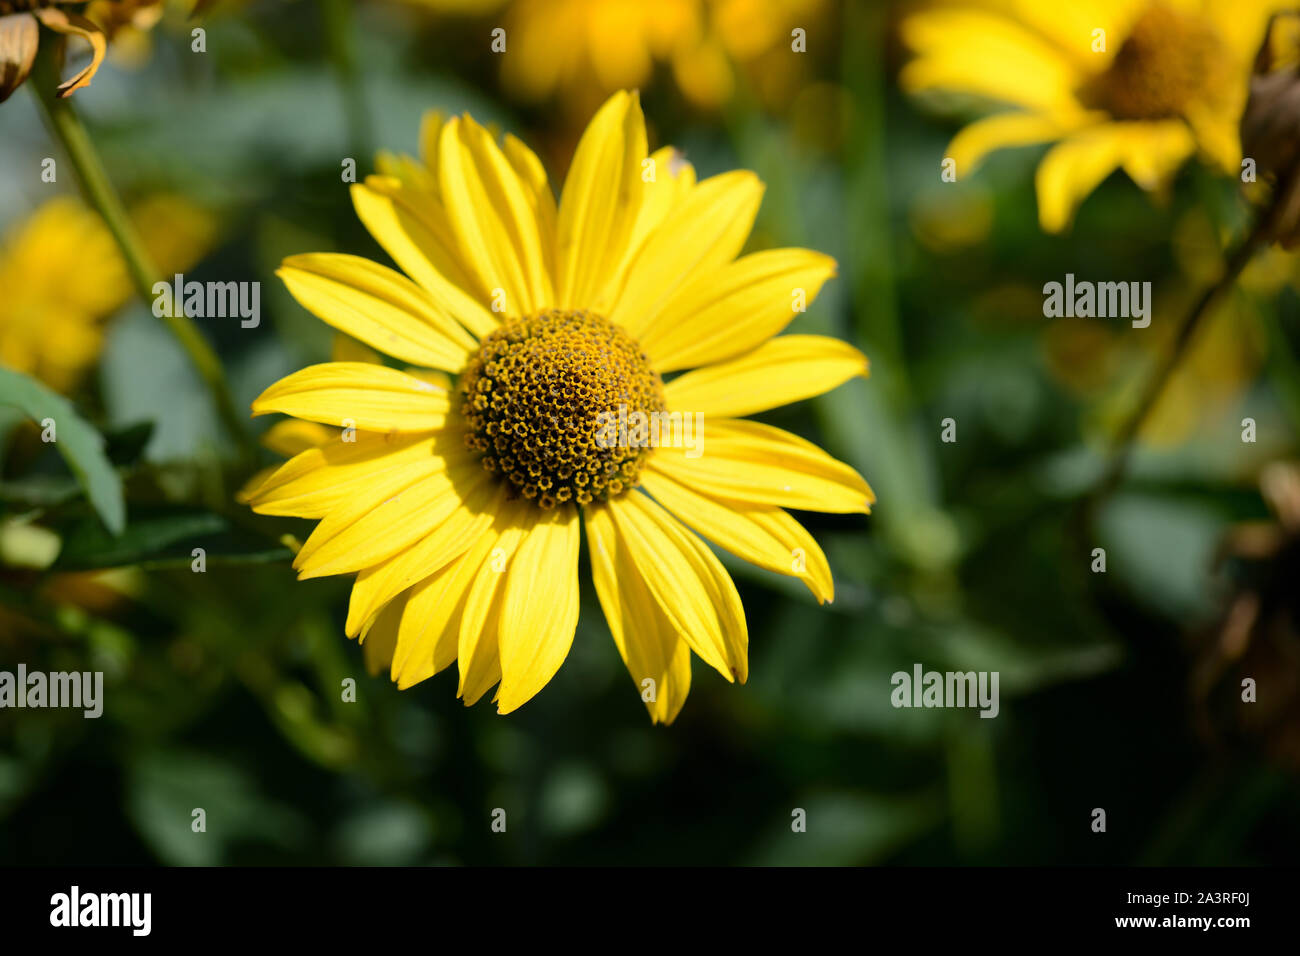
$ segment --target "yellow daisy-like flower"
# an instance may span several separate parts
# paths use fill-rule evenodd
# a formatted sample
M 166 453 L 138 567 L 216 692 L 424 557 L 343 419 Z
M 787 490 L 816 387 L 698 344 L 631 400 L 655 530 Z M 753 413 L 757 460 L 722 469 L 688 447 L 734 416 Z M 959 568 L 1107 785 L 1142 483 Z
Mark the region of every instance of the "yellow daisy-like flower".
M 131 286 L 121 254 L 101 217 L 74 198 L 63 196 L 49 200 L 7 232 L 0 247 L 0 365 L 35 376 L 59 392 L 70 392 L 97 360 L 102 349 L 106 323 L 130 298 Z M 178 197 L 159 194 L 132 206 L 131 217 L 146 247 L 164 275 L 191 266 L 211 244 L 217 227 L 208 214 Z
M 130 284 L 118 249 L 99 216 L 75 200 L 63 196 L 43 204 L 32 216 L 11 229 L 0 249 L 0 334 L 0 365 L 40 378 L 56 390 L 66 392 L 72 388 L 100 354 L 105 319 L 123 305 L 130 294 Z
M 622 88 L 643 88 L 652 81 L 657 65 L 666 65 L 682 94 L 698 107 L 714 109 L 732 96 L 738 71 L 753 68 L 759 95 L 766 100 L 788 95 L 806 59 L 791 50 L 792 29 L 820 24 L 827 0 L 619 0 L 434 0 L 410 0 L 449 14 L 489 14 L 503 8 L 506 45 L 502 66 L 504 83 L 512 95 L 528 101 L 557 96 L 584 117 L 609 93 Z
M 1242 160 L 1238 125 L 1246 99 L 1252 61 L 1273 11 L 1286 5 L 1278 0 L 1095 0 L 1066 4 L 1046 4 L 1032 0 L 968 0 L 938 5 L 910 15 L 902 22 L 902 39 L 916 54 L 899 76 L 903 87 L 913 93 L 947 92 L 973 95 L 1015 107 L 967 125 L 953 140 L 945 156 L 954 160 L 958 176 L 967 176 L 992 149 L 1054 141 L 1036 173 L 1040 221 L 1044 230 L 1057 233 L 1068 226 L 1082 200 L 1118 167 L 1145 191 L 1165 187 L 1179 167 L 1196 152 L 1226 173 L 1237 175 Z
M 824 392 L 867 369 L 862 353 L 833 338 L 779 334 L 836 270 L 833 259 L 805 249 L 777 249 L 740 256 L 764 191 L 754 174 L 738 170 L 703 180 L 669 147 L 648 155 L 644 121 L 637 95 L 619 91 L 600 108 L 581 138 L 558 206 L 538 157 L 512 135 L 499 144 L 472 118 L 427 117 L 421 136 L 422 160 L 389 157 L 352 195 L 360 220 L 407 275 L 350 254 L 309 254 L 285 259 L 279 273 L 300 304 L 345 334 L 427 374 L 362 361 L 325 363 L 295 373 L 266 389 L 252 409 L 343 428 L 328 444 L 309 447 L 249 491 L 250 504 L 261 513 L 321 519 L 294 561 L 301 578 L 356 572 L 345 628 L 403 689 L 459 662 L 459 695 L 472 704 L 496 685 L 500 713 L 514 711 L 548 683 L 570 650 L 578 616 L 580 538 L 585 530 L 595 588 L 616 644 L 655 722 L 675 719 L 689 690 L 692 651 L 730 681 L 747 679 L 747 622 L 734 583 L 698 533 L 751 563 L 801 579 L 821 602 L 832 598 L 831 572 L 817 543 L 784 509 L 866 514 L 874 497 L 859 474 L 799 437 L 740 417 Z M 668 421 L 669 439 L 653 447 L 637 421 Z M 603 429 L 613 418 L 630 426 L 615 439 Z

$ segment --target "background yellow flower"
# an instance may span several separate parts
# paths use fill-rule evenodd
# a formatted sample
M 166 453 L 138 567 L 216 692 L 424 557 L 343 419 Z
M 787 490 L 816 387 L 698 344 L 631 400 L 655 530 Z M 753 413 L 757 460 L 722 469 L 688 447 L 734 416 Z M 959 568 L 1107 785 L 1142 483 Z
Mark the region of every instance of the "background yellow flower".
M 698 108 L 715 109 L 730 99 L 743 78 L 762 102 L 771 105 L 789 102 L 807 71 L 807 55 L 792 51 L 792 29 L 802 27 L 810 43 L 826 43 L 827 0 L 605 0 L 409 0 L 448 14 L 497 14 L 506 31 L 506 53 L 500 57 L 504 86 L 513 96 L 531 102 L 557 97 L 573 116 L 588 116 L 607 95 L 620 88 L 645 88 L 653 82 L 657 71 L 666 68 L 684 97 Z
M 1226 174 L 1237 175 L 1242 154 L 1237 129 L 1246 96 L 1252 61 L 1272 12 L 1285 4 L 1272 0 L 1221 3 L 1214 0 L 1095 0 L 1065 4 L 1045 4 L 1027 0 L 968 0 L 930 5 L 905 17 L 900 35 L 914 55 L 899 74 L 902 87 L 915 95 L 958 94 L 975 101 L 1011 107 L 962 128 L 944 154 L 955 161 L 958 178 L 970 175 L 988 153 L 998 148 L 1055 142 L 1039 165 L 1036 178 L 1041 226 L 1057 233 L 1069 225 L 1080 202 L 1119 167 L 1147 192 L 1164 189 L 1180 166 L 1196 153 Z
M 33 375 L 62 393 L 72 390 L 98 358 L 103 342 L 105 323 L 131 298 L 131 287 L 119 249 L 99 216 L 71 197 L 59 197 L 42 204 L 32 215 L 11 227 L 0 247 L 0 364 Z M 132 217 L 163 276 L 192 266 L 212 243 L 217 228 L 211 216 L 187 201 L 170 195 L 156 195 L 133 206 Z

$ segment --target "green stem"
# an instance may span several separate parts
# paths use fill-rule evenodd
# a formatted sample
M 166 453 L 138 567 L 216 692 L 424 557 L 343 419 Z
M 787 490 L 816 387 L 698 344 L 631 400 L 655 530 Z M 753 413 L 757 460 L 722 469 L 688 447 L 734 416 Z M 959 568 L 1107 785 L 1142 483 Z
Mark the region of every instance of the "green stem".
M 154 288 L 158 273 L 109 178 L 88 134 L 70 101 L 57 96 L 60 49 L 52 34 L 43 33 L 36 63 L 28 81 L 44 111 L 50 128 L 62 145 L 80 180 L 86 200 L 99 213 L 122 253 L 132 283 L 141 300 L 148 305 L 154 301 Z M 209 391 L 221 421 L 241 450 L 249 450 L 251 438 L 244 427 L 228 388 L 219 359 L 192 321 L 181 309 L 161 318 L 184 350 Z
M 1173 374 L 1181 362 L 1202 323 L 1216 301 L 1231 288 L 1270 234 L 1276 209 L 1276 205 L 1260 216 L 1251 231 L 1229 257 L 1224 273 L 1214 285 L 1203 291 L 1181 323 L 1171 348 L 1166 354 L 1142 394 L 1139 401 L 1117 435 L 1107 469 L 1094 494 L 1096 500 L 1105 497 L 1117 487 L 1122 480 L 1139 433 L 1153 411 Z

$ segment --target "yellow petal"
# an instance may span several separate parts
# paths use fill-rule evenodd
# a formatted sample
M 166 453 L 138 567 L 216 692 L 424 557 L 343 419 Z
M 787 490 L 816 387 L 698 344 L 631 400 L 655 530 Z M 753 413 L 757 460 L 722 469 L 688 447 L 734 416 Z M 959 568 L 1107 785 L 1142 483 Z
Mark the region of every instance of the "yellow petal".
M 647 156 L 645 127 L 638 94 L 619 91 L 609 98 L 593 118 L 579 142 L 564 188 L 558 212 L 557 243 L 556 307 L 581 308 L 608 314 L 609 297 L 621 282 L 620 266 L 633 234 L 643 196 L 641 185 L 642 160 Z
M 836 261 L 820 253 L 802 249 L 780 249 L 751 253 L 699 279 L 676 295 L 638 339 L 660 372 L 704 365 L 748 352 L 779 333 L 815 298 L 824 283 L 836 273 Z
M 564 661 L 573 642 L 579 611 L 578 557 L 581 528 L 575 506 L 562 505 L 545 512 L 523 540 L 510 563 L 503 596 L 498 635 L 502 677 L 498 702 L 499 713 L 510 713 L 529 700 L 549 682 Z
M 963 9 L 926 10 L 905 18 L 899 30 L 904 43 L 918 54 L 900 71 L 899 84 L 910 93 L 939 89 L 975 94 L 1048 111 L 1076 102 L 1074 91 L 1084 76 L 1070 59 L 1062 55 L 1052 44 L 1021 25 L 997 13 Z
M 1081 114 L 1074 121 L 1065 121 L 1053 115 L 1038 113 L 1011 112 L 998 114 L 972 122 L 959 131 L 945 151 L 945 157 L 954 160 L 956 177 L 961 180 L 971 175 L 989 153 L 1002 148 L 1030 145 L 1055 140 L 1089 122 L 1095 122 L 1098 114 Z
M 1186 139 L 1180 137 L 1177 130 L 1169 130 L 1161 141 L 1152 144 L 1168 178 L 1197 147 L 1221 172 L 1235 175 L 1240 173 L 1242 158 L 1242 147 L 1238 120 L 1245 103 L 1224 115 L 1224 111 L 1204 104 L 1197 104 L 1187 107 L 1186 120 L 1194 134 L 1185 129 Z M 1135 180 L 1142 184 L 1127 163 L 1126 168 Z
M 1125 171 L 1138 186 L 1150 192 L 1167 186 L 1183 163 L 1195 153 L 1197 146 L 1196 139 L 1186 124 L 1177 120 L 1128 124 L 1127 146 L 1122 164 Z M 1240 147 L 1236 146 L 1227 160 L 1227 168 L 1237 168 L 1240 162 Z M 1237 135 L 1236 127 L 1234 123 L 1229 134 L 1235 143 Z
M 494 293 L 498 288 L 504 292 L 506 314 L 525 315 L 537 311 L 552 299 L 550 280 L 546 272 L 534 203 L 513 168 L 486 130 L 467 116 L 446 121 L 440 134 L 438 172 L 440 191 L 450 223 L 468 270 L 477 277 L 479 285 Z
M 422 538 L 389 558 L 360 572 L 351 593 L 346 628 L 348 635 L 357 633 L 384 604 L 457 558 L 491 526 L 504 498 L 505 486 L 497 482 L 483 482 L 466 495 L 459 508 Z
M 340 438 L 337 429 L 315 423 L 287 419 L 275 423 L 261 438 L 262 445 L 278 455 L 289 458 L 309 449 L 316 448 Z
M 449 392 L 393 369 L 362 363 L 325 363 L 308 367 L 290 375 L 266 389 L 253 403 L 253 415 L 279 412 L 310 421 L 378 432 L 410 432 L 437 429 L 445 423 L 450 406 Z
M 467 596 L 460 624 L 458 642 L 458 663 L 460 675 L 458 694 L 468 706 L 480 699 L 501 677 L 498 639 L 502 586 L 513 555 L 521 542 L 538 518 L 540 510 L 522 497 L 506 503 L 498 514 L 494 525 L 497 535 L 487 556 L 477 568 Z
M 464 269 L 444 208 L 431 194 L 416 191 L 393 178 L 371 176 L 362 184 L 353 185 L 351 192 L 355 210 L 369 232 L 403 271 L 428 292 L 435 302 L 477 336 L 486 335 L 497 327 L 498 319 L 490 310 L 489 290 L 479 287 Z
M 403 619 L 407 595 L 392 602 L 384 609 L 384 613 L 374 622 L 374 626 L 361 637 L 363 656 L 368 673 L 376 675 L 386 668 L 390 667 L 397 644 L 399 629 Z
M 680 205 L 696 185 L 695 169 L 675 147 L 663 146 L 648 157 L 653 161 L 654 178 L 649 182 L 642 182 L 643 196 L 637 220 L 627 254 L 629 260 L 640 248 L 644 242 Z
M 412 480 L 366 508 L 364 513 L 354 518 L 351 512 L 335 511 L 324 518 L 304 544 L 294 562 L 300 579 L 361 571 L 395 555 L 433 532 L 461 508 L 464 500 L 481 484 L 488 480 L 488 474 L 475 460 L 464 460 L 422 474 L 414 467 L 410 473 Z
M 820 603 L 833 600 L 833 579 L 824 554 L 810 534 L 789 514 L 777 507 L 739 502 L 724 502 L 689 488 L 651 466 L 642 473 L 642 487 L 674 515 L 698 533 L 745 561 L 773 572 L 801 579 Z
M 791 403 L 830 391 L 854 376 L 867 374 L 868 362 L 865 356 L 850 344 L 830 337 L 806 335 L 779 336 L 735 359 L 685 373 L 665 385 L 665 397 L 669 410 L 723 417 L 740 417 Z
M 729 680 L 747 680 L 747 632 L 742 603 L 728 574 L 707 546 L 644 494 L 634 492 L 609 501 L 608 508 L 622 544 L 650 594 L 681 637 L 700 658 Z
M 354 441 L 343 441 L 337 430 L 329 442 L 301 452 L 272 472 L 248 497 L 253 510 L 261 514 L 321 518 L 339 505 L 353 499 L 384 472 L 439 456 L 440 437 L 424 434 L 385 434 L 358 432 Z
M 485 531 L 469 541 L 469 546 L 463 554 L 410 589 L 392 660 L 391 676 L 400 689 L 405 689 L 439 672 L 455 661 L 458 653 L 460 626 L 470 587 L 499 537 L 495 532 Z M 385 617 L 382 611 L 377 621 Z
M 816 446 L 776 427 L 745 420 L 716 419 L 706 422 L 701 434 L 705 439 L 692 453 L 699 457 L 687 457 L 688 449 L 657 447 L 651 460 L 654 469 L 697 491 L 722 499 L 833 513 L 867 513 L 876 497 L 863 478 L 849 466 L 836 460 Z
M 328 443 L 339 437 L 338 430 L 316 423 L 287 419 L 275 423 L 261 438 L 262 445 L 278 455 L 289 458 L 308 450 Z M 272 466 L 261 470 L 249 479 L 236 495 L 236 500 L 246 504 L 250 503 L 261 486 L 279 471 L 279 466 Z
M 690 647 L 678 637 L 674 623 L 653 598 L 618 533 L 608 506 L 598 505 L 583 509 L 593 578 L 598 597 L 615 643 L 653 722 L 671 723 L 681 710 L 690 689 Z
M 425 112 L 422 116 L 419 135 L 419 150 L 421 159 L 431 173 L 432 183 L 436 189 L 438 179 L 437 174 L 439 156 L 439 145 L 442 129 L 447 119 L 443 111 L 432 109 Z
M 693 281 L 717 280 L 717 271 L 737 257 L 752 228 L 765 186 L 750 171 L 738 170 L 712 177 L 696 185 L 651 234 L 627 267 L 627 278 L 608 317 L 638 338 L 657 321 L 671 321 L 660 316 L 679 290 L 689 287 Z
M 371 364 L 384 364 L 382 357 L 373 349 L 342 333 L 336 333 L 332 339 L 330 360 L 336 362 L 359 362 Z
M 1053 233 L 1061 232 L 1070 224 L 1078 207 L 1087 196 L 1120 165 L 1126 154 L 1125 132 L 1120 124 L 1104 124 L 1071 136 L 1049 150 L 1037 169 L 1036 178 L 1040 224 L 1045 231 Z
M 558 211 L 556 201 L 541 161 L 524 142 L 508 133 L 504 139 L 503 152 L 526 188 L 536 219 L 541 243 L 544 266 L 548 283 L 555 274 L 556 260 L 555 248 Z
M 437 305 L 428 294 L 400 273 L 358 256 L 319 253 L 290 256 L 284 260 L 277 273 L 300 304 L 322 320 L 350 336 L 386 354 L 411 363 L 458 373 L 478 343 L 463 327 Z
M 261 486 L 278 470 L 277 466 L 269 466 L 255 472 L 241 487 L 235 494 L 235 500 L 242 504 L 248 504 Z

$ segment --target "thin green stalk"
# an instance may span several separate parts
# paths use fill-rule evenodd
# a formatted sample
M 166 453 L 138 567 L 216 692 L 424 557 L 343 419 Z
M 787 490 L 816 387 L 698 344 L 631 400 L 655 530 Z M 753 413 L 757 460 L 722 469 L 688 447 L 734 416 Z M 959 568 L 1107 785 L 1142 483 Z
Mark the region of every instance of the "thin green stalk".
M 158 273 L 107 174 L 100 158 L 72 103 L 56 94 L 61 49 L 50 34 L 44 34 L 29 83 L 46 115 L 50 129 L 62 145 L 79 178 L 86 200 L 101 216 L 121 251 L 133 286 L 144 304 L 152 304 Z M 162 316 L 163 321 L 186 353 L 210 393 L 221 420 L 241 450 L 248 450 L 251 439 L 233 402 L 219 359 L 192 321 L 181 309 L 175 314 Z
M 1186 354 L 1197 332 L 1214 303 L 1231 288 L 1270 234 L 1277 206 L 1276 197 L 1273 206 L 1260 215 L 1251 231 L 1230 255 L 1224 273 L 1214 285 L 1204 290 L 1180 324 L 1173 343 L 1145 388 L 1137 404 L 1117 434 L 1107 469 L 1093 496 L 1098 501 L 1114 490 L 1123 479 L 1138 435 L 1153 411 L 1170 380 Z M 1283 192 L 1279 186 L 1277 196 Z

